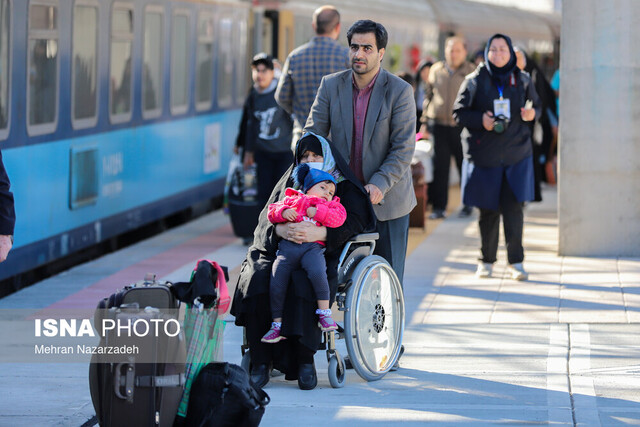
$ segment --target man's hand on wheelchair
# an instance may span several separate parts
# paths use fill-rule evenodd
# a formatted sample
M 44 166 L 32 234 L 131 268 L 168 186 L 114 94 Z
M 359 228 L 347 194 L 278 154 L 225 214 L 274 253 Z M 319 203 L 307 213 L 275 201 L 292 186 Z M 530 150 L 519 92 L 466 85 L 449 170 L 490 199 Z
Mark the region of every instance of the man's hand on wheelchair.
M 372 204 L 374 205 L 378 204 L 382 201 L 384 196 L 382 192 L 376 185 L 368 183 L 364 187 L 368 193 Z

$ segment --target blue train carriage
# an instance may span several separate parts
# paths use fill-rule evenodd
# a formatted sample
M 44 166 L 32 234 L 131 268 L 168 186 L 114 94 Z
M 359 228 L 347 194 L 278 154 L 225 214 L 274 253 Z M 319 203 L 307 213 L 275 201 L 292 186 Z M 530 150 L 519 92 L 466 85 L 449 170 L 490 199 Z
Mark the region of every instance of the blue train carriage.
M 17 220 L 14 247 L 7 262 L 0 264 L 0 281 L 71 254 L 158 219 L 221 195 L 249 78 L 248 55 L 249 9 L 245 2 L 166 1 L 42 0 L 0 0 L 0 145 L 15 197 Z

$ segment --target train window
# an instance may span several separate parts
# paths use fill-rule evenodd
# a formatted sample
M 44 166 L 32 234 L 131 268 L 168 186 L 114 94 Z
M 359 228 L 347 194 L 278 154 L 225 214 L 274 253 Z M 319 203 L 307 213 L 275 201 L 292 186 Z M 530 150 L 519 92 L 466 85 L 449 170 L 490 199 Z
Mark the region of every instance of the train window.
M 245 19 L 240 18 L 236 22 L 236 28 L 237 36 L 235 39 L 237 45 L 234 51 L 239 53 L 236 56 L 236 75 L 239 77 L 235 79 L 236 87 L 236 103 L 242 105 L 246 96 L 247 87 L 246 85 L 249 78 L 248 74 L 248 65 L 246 61 L 248 45 L 247 38 L 247 25 Z
M 8 133 L 9 97 L 9 90 L 10 86 L 9 81 L 10 76 L 9 71 L 10 52 L 9 51 L 10 42 L 9 38 L 10 34 L 10 7 L 9 0 L 1 0 L 0 3 L 0 138 L 6 138 Z
M 57 117 L 58 67 L 58 32 L 57 5 L 53 2 L 37 1 L 29 5 L 28 78 L 27 94 L 28 114 L 28 131 L 30 135 L 38 135 L 55 131 Z
M 97 30 L 98 11 L 97 3 L 89 2 L 83 0 L 76 3 L 73 14 L 72 83 L 72 120 L 74 128 L 83 128 L 94 126 L 97 121 Z
M 110 118 L 113 123 L 120 123 L 130 120 L 131 116 L 132 92 L 132 75 L 133 23 L 133 7 L 128 4 L 124 4 L 114 3 L 111 19 L 110 88 Z
M 189 94 L 189 11 L 175 10 L 173 16 L 171 44 L 171 110 L 172 114 L 179 114 L 184 113 L 188 110 Z
M 80 147 L 71 147 L 70 154 L 70 175 L 69 198 L 69 208 L 76 209 L 85 206 L 95 204 L 98 199 L 99 177 L 98 178 L 99 163 L 98 150 L 95 145 Z
M 219 107 L 229 107 L 232 102 L 233 72 L 232 39 L 232 30 L 233 32 L 232 19 L 224 15 L 219 22 L 219 34 L 218 39 L 219 43 L 217 59 L 218 67 L 217 89 L 218 89 L 217 99 Z
M 148 6 L 145 11 L 144 24 L 144 59 L 142 81 L 142 94 L 143 116 L 146 118 L 157 117 L 161 114 L 163 97 L 162 89 L 163 67 L 163 9 L 156 6 Z
M 198 16 L 198 39 L 196 57 L 196 109 L 200 111 L 210 109 L 212 102 L 213 68 L 212 70 L 213 54 L 214 30 L 213 14 L 209 12 L 203 11 Z

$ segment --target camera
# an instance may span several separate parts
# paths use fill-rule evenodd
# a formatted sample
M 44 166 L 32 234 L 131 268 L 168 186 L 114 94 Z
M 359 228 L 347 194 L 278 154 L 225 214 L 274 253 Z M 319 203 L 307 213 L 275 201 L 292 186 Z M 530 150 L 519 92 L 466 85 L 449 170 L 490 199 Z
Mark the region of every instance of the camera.
M 509 123 L 509 119 L 507 119 L 504 115 L 500 114 L 501 115 L 496 116 L 494 120 L 494 124 L 493 131 L 499 134 L 503 133 L 508 127 Z

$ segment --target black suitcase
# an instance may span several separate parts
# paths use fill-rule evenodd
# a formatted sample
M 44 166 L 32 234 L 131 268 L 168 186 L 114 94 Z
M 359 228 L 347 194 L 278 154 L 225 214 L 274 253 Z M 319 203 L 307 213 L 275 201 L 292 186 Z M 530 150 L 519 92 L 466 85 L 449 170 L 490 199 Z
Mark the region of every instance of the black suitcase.
M 179 301 L 175 298 L 168 283 L 155 281 L 151 276 L 144 281 L 130 285 L 100 302 L 94 318 L 96 330 L 101 333 L 103 321 L 113 322 L 117 325 L 133 325 L 132 333 L 127 334 L 125 329 L 121 329 L 122 334 L 114 330 L 109 330 L 101 338 L 99 347 L 110 348 L 139 348 L 138 353 L 116 355 L 92 354 L 89 372 L 90 392 L 99 423 L 103 426 L 172 426 L 183 391 L 186 353 L 183 331 L 172 328 L 167 335 L 163 326 L 144 335 L 144 325 L 177 324 Z
M 254 231 L 258 223 L 258 218 L 263 206 L 258 203 L 257 182 L 255 172 L 255 167 L 245 172 L 240 164 L 232 173 L 230 185 L 228 193 L 228 208 L 234 234 L 239 237 L 244 238 L 248 238 L 253 237 Z
M 249 238 L 253 237 L 255 228 L 257 227 L 259 215 L 262 207 L 258 204 L 257 200 L 251 201 L 233 200 L 230 195 L 228 205 L 233 232 L 237 236 L 243 238 Z

